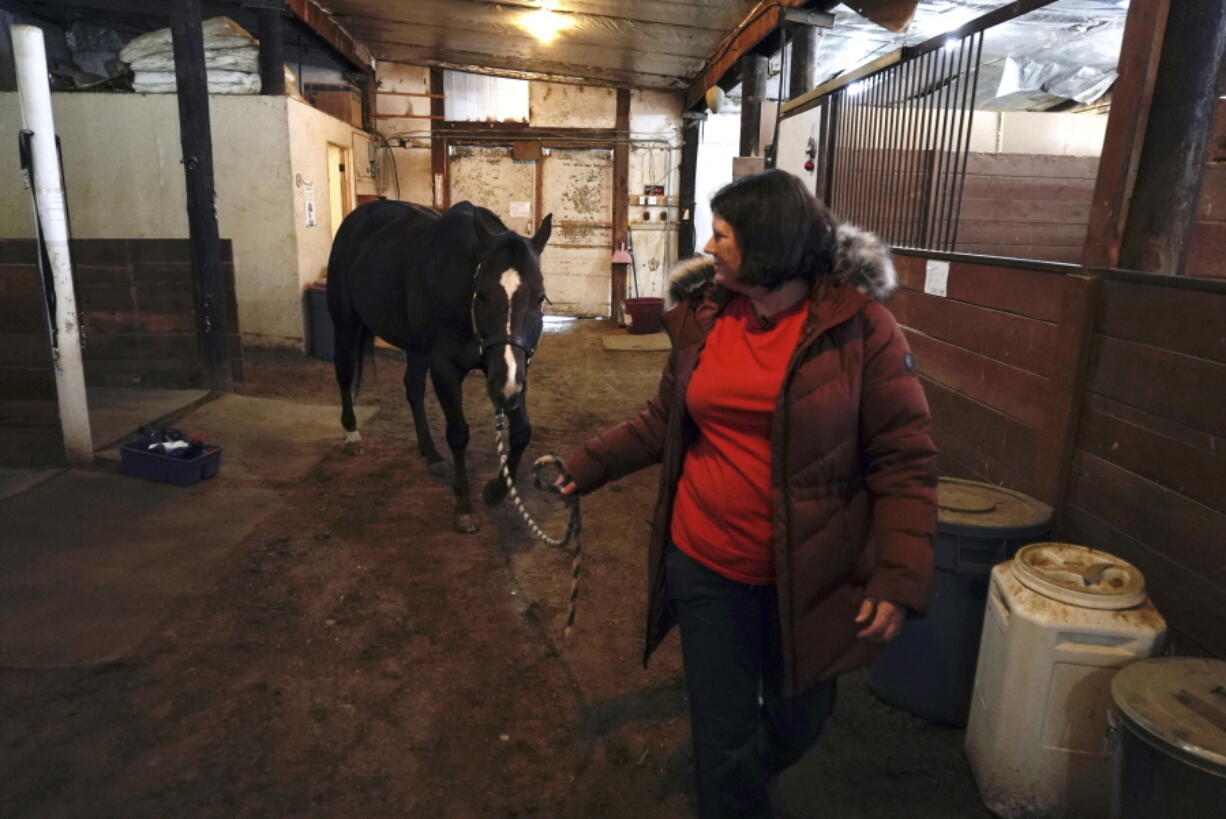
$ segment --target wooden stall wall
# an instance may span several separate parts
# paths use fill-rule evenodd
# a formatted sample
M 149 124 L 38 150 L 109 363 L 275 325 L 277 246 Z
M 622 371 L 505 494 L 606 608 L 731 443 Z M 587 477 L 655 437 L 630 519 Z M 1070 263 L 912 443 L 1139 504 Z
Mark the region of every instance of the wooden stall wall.
M 1185 270 L 1186 275 L 1226 279 L 1226 71 L 1223 71 L 1219 86 L 1219 91 L 1208 149 L 1208 160 L 1202 176 L 1198 208 L 1191 232 Z
M 1153 276 L 1103 280 L 1072 461 L 1072 475 L 1063 515 L 1065 537 L 1117 554 L 1138 565 L 1146 575 L 1152 598 L 1177 634 L 1180 654 L 1201 651 L 1226 657 L 1226 454 L 1226 286 L 1171 277 Z
M 1070 266 L 1010 265 L 951 260 L 946 297 L 924 293 L 927 256 L 899 253 L 894 256 L 901 286 L 888 305 L 908 336 L 932 410 L 942 474 L 1001 484 L 1055 505 L 1060 497 L 1071 430 L 1069 419 L 1077 398 L 1074 384 L 1082 355 L 1085 307 L 1092 283 Z
M 29 247 L 20 246 L 15 242 L 0 242 L 0 464 L 11 466 L 31 465 L 45 461 L 47 453 L 62 454 L 63 450 L 56 395 L 56 389 L 39 270 Z
M 189 241 L 185 239 L 81 239 L 71 242 L 77 300 L 82 322 L 84 370 L 87 386 L 134 386 L 168 388 L 200 387 L 201 375 Z M 47 453 L 62 454 L 54 373 L 52 369 L 34 240 L 28 239 L 0 239 L 0 444 L 5 444 L 5 462 L 46 460 Z M 234 381 L 242 381 L 242 363 L 231 242 L 221 241 L 229 327 L 227 344 Z
M 1080 259 L 1085 241 L 1099 158 L 1011 153 L 988 153 L 972 152 L 968 156 L 956 250 L 960 252 L 1060 262 L 1076 262 Z

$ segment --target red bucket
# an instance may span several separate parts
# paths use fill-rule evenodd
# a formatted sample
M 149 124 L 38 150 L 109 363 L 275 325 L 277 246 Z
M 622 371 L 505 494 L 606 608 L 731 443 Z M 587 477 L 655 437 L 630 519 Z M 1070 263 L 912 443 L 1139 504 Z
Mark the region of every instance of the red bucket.
M 662 298 L 650 297 L 625 299 L 624 304 L 629 334 L 651 334 L 661 331 L 661 318 L 664 302 Z

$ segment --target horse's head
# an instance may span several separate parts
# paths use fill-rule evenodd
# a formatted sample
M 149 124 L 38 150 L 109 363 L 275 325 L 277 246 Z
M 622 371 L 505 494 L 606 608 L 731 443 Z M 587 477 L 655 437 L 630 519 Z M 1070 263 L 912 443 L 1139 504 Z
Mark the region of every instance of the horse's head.
M 547 214 L 533 238 L 527 239 L 512 231 L 508 231 L 494 238 L 486 250 L 476 275 L 472 308 L 474 329 L 480 342 L 488 393 L 495 407 L 501 410 L 513 409 L 519 406 L 526 381 L 526 371 L 539 341 L 543 324 L 542 305 L 545 300 L 544 282 L 540 267 L 540 256 L 551 234 L 551 216 Z

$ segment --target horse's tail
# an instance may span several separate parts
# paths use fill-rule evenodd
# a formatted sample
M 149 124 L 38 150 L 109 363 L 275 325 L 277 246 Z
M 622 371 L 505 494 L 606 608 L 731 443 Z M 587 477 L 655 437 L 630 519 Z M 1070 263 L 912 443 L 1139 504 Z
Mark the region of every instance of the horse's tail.
M 363 325 L 359 331 L 353 383 L 351 389 L 353 400 L 357 399 L 362 386 L 364 367 L 364 362 L 369 359 L 373 375 L 376 370 L 374 351 L 374 342 L 375 334 L 371 329 Z

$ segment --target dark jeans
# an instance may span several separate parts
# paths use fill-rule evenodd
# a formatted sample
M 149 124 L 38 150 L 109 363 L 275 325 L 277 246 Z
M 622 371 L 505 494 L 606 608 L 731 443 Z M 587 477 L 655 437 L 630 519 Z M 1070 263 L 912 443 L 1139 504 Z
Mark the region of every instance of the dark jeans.
M 682 652 L 690 706 L 699 817 L 772 817 L 768 786 L 773 777 L 800 759 L 816 740 L 835 703 L 835 682 L 827 681 L 789 700 L 781 696 L 782 659 L 776 588 L 772 586 L 752 586 L 730 580 L 695 561 L 673 546 L 666 556 L 666 581 L 681 631 Z

